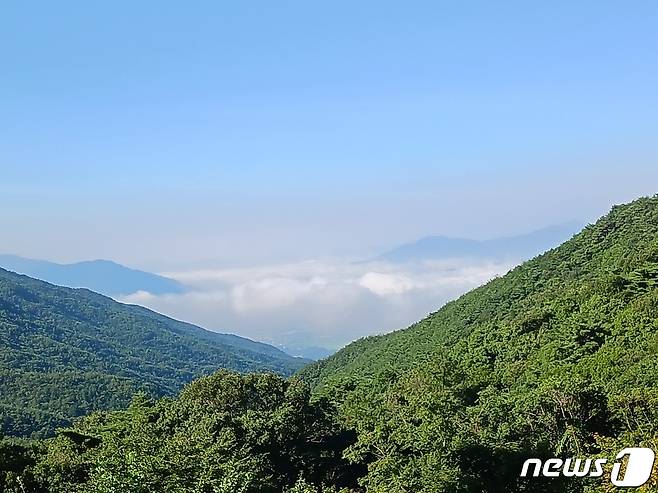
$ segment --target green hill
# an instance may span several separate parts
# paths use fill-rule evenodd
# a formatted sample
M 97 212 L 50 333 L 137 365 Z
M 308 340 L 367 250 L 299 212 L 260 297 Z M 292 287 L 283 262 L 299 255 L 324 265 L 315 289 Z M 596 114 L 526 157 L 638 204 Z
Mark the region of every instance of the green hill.
M 658 285 L 658 195 L 613 208 L 610 214 L 588 227 L 558 248 L 551 250 L 449 303 L 423 320 L 406 329 L 380 336 L 365 337 L 347 346 L 330 357 L 303 368 L 298 375 L 315 385 L 323 385 L 342 376 L 371 376 L 384 370 L 396 372 L 420 366 L 449 349 L 453 352 L 458 349 L 461 355 L 475 346 L 480 353 L 490 352 L 489 359 L 498 360 L 501 353 L 506 354 L 514 347 L 524 351 L 515 354 L 516 360 L 540 350 L 545 356 L 558 358 L 560 352 L 575 352 L 570 359 L 596 352 L 606 342 L 614 342 L 610 337 L 615 319 L 623 313 L 634 312 L 651 300 Z
M 301 367 L 306 360 L 291 357 L 271 346 L 235 336 L 210 332 L 195 326 L 177 321 L 140 307 L 122 304 L 88 290 L 63 288 L 0 269 L 0 430 L 6 434 L 22 435 L 51 433 L 56 427 L 70 422 L 70 418 L 97 409 L 109 409 L 126 405 L 137 390 L 144 390 L 155 396 L 172 394 L 194 378 L 224 368 L 242 372 L 267 371 L 288 375 Z
M 342 404 L 343 420 L 359 432 L 359 441 L 352 449 L 353 460 L 369 462 L 368 491 L 525 491 L 529 484 L 518 478 L 521 458 L 611 453 L 625 445 L 658 447 L 658 218 L 658 195 L 621 206 L 559 247 L 533 259 L 451 303 L 406 330 L 357 341 L 327 359 L 304 368 L 299 375 L 316 389 L 316 393 L 331 395 Z M 552 484 L 559 491 L 572 491 L 555 480 Z
M 608 477 L 615 455 L 625 447 L 648 447 L 658 451 L 658 196 L 621 206 L 565 243 L 456 300 L 410 328 L 392 334 L 360 340 L 327 359 L 304 368 L 295 379 L 221 372 L 190 384 L 176 397 L 151 401 L 138 395 L 124 411 L 89 414 L 53 439 L 34 441 L 0 440 L 0 488 L 7 492 L 80 493 L 209 491 L 220 493 L 495 493 L 528 492 L 574 493 L 615 491 Z M 608 458 L 604 477 L 520 477 L 522 463 L 529 458 Z M 658 468 L 642 488 L 627 491 L 658 492 Z

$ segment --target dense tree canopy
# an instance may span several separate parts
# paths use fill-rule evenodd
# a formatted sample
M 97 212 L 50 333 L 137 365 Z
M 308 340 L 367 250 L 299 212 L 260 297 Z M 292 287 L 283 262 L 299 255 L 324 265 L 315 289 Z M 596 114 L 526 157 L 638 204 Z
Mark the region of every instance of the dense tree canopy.
M 56 427 L 70 424 L 71 418 L 98 409 L 110 409 L 124 407 L 139 389 L 153 396 L 172 395 L 193 378 L 225 368 L 243 372 L 268 370 L 288 376 L 304 364 L 305 360 L 291 357 L 273 347 L 231 335 L 213 333 L 192 325 L 176 321 L 138 306 L 125 305 L 87 290 L 59 287 L 0 269 L 0 433 L 14 435 L 50 435 Z
M 336 421 L 336 413 L 328 401 L 321 399 L 311 403 L 309 387 L 297 380 L 286 381 L 272 374 L 243 375 L 222 371 L 214 375 L 199 379 L 186 387 L 176 399 L 164 398 L 154 402 L 139 393 L 124 411 L 95 413 L 76 422 L 75 427 L 60 430 L 56 438 L 40 442 L 3 441 L 0 452 L 11 459 L 0 464 L 4 477 L 4 491 L 19 492 L 23 491 L 69 493 L 103 493 L 202 492 L 225 493 L 254 492 L 313 492 L 320 486 L 325 491 L 337 491 L 344 487 L 356 486 L 356 480 L 364 471 L 341 457 L 346 446 L 354 442 L 354 434 L 341 428 Z
M 347 453 L 353 460 L 368 462 L 370 470 L 363 482 L 371 492 L 438 491 L 540 491 L 541 484 L 518 477 L 522 461 L 529 457 L 565 457 L 615 453 L 624 446 L 658 446 L 658 196 L 618 207 L 565 244 L 522 265 L 453 302 L 407 330 L 357 341 L 332 357 L 303 369 L 300 375 L 313 386 L 318 394 L 331 396 L 340 403 L 342 420 L 358 432 L 358 441 Z M 544 486 L 553 491 L 580 491 L 588 485 L 570 478 L 564 485 L 555 480 Z
M 297 377 L 287 381 L 272 375 L 242 375 L 224 372 L 192 382 L 176 397 L 151 401 L 140 393 L 124 411 L 91 414 L 49 440 L 39 441 L 4 440 L 0 446 L 5 492 L 278 492 L 312 493 L 341 491 L 381 493 L 572 492 L 613 491 L 607 478 L 521 478 L 521 465 L 527 458 L 613 458 L 621 448 L 642 446 L 658 450 L 658 196 L 619 207 L 562 246 L 532 260 L 456 300 L 405 331 L 359 340 L 326 360 L 303 369 Z M 639 491 L 658 491 L 656 472 Z

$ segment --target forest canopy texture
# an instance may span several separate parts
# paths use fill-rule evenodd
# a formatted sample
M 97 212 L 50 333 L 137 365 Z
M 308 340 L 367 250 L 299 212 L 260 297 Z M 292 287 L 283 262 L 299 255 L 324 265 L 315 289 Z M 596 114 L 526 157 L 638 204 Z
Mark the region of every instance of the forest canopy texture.
M 5 439 L 0 446 L 3 491 L 68 492 L 338 492 L 408 493 L 417 492 L 563 492 L 612 491 L 606 478 L 519 478 L 522 462 L 531 457 L 614 457 L 621 448 L 642 446 L 658 450 L 658 196 L 617 207 L 569 241 L 452 302 L 406 330 L 357 341 L 326 360 L 307 366 L 290 380 L 265 374 L 243 375 L 223 371 L 189 384 L 178 396 L 152 400 L 138 394 L 125 410 L 93 413 L 45 440 Z M 640 491 L 657 491 L 658 481 L 655 473 Z
M 152 396 L 174 395 L 185 384 L 197 377 L 209 374 L 222 367 L 242 372 L 269 371 L 289 376 L 307 361 L 292 357 L 271 346 L 232 335 L 211 332 L 190 324 L 177 321 L 138 306 L 121 304 L 109 298 L 87 290 L 60 287 L 0 269 L 0 432 L 6 435 L 44 437 L 52 434 L 56 428 L 69 425 L 72 418 L 94 411 L 125 407 L 136 392 L 142 391 Z

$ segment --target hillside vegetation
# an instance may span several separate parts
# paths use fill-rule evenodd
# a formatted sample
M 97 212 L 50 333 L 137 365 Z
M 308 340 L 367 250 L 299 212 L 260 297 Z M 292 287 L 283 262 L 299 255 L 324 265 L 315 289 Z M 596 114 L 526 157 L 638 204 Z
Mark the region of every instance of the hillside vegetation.
M 322 394 L 331 395 L 342 403 L 343 420 L 360 436 L 348 453 L 353 460 L 369 462 L 369 472 L 363 483 L 372 491 L 521 491 L 539 484 L 518 478 L 521 462 L 528 457 L 577 456 L 613 452 L 625 445 L 658 447 L 658 196 L 620 206 L 567 242 L 450 303 L 409 329 L 357 341 L 329 358 L 305 368 L 299 374 Z M 569 485 L 549 484 L 561 491 L 583 487 L 570 477 Z
M 271 374 L 242 375 L 222 371 L 191 383 L 174 399 L 150 400 L 138 394 L 125 411 L 94 414 L 77 422 L 73 429 L 62 430 L 56 438 L 45 441 L 6 440 L 0 443 L 0 491 L 44 493 L 101 493 L 274 492 L 304 493 L 316 490 L 310 485 L 325 484 L 328 492 L 357 486 L 356 479 L 364 473 L 363 468 L 342 458 L 342 451 L 353 439 L 353 433 L 340 429 L 333 406 L 325 400 L 310 402 L 309 388 L 297 380 L 288 381 Z
M 305 360 L 293 358 L 273 347 L 235 336 L 213 333 L 192 325 L 176 321 L 141 307 L 122 304 L 87 290 L 63 288 L 0 269 L 0 431 L 10 435 L 49 435 L 57 427 L 70 423 L 71 418 L 99 409 L 111 409 L 125 406 L 139 389 L 153 396 L 172 395 L 193 378 L 212 373 L 222 368 L 243 372 L 268 371 L 289 375 L 304 364 Z
M 453 302 L 408 329 L 387 335 L 360 340 L 327 359 L 304 368 L 292 381 L 265 375 L 244 376 L 223 372 L 190 384 L 178 397 L 153 402 L 138 396 L 125 411 L 92 414 L 47 441 L 7 441 L 0 443 L 5 491 L 64 492 L 204 492 L 305 493 L 350 492 L 393 493 L 559 492 L 612 491 L 608 478 L 520 478 L 521 464 L 530 457 L 613 457 L 626 446 L 658 448 L 658 196 L 619 207 L 560 247 L 530 261 Z M 639 491 L 657 491 L 658 479 L 655 474 Z

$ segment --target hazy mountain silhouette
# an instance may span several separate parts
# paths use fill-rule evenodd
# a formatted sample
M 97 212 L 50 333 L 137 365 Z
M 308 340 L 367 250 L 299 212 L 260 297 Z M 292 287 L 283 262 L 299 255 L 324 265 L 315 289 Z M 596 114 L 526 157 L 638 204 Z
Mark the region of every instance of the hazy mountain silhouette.
M 408 262 L 449 258 L 493 258 L 528 259 L 557 246 L 568 239 L 584 227 L 580 222 L 573 221 L 567 223 L 543 228 L 530 233 L 487 240 L 478 240 L 440 236 L 431 236 L 422 238 L 413 243 L 404 244 L 379 256 L 376 260 L 384 260 L 394 262 Z
M 306 346 L 298 344 L 296 345 L 289 345 L 275 344 L 276 347 L 285 352 L 285 353 L 294 357 L 302 358 L 315 361 L 328 357 L 336 351 L 319 346 Z
M 186 287 L 177 281 L 151 273 L 129 268 L 108 260 L 95 260 L 69 264 L 62 264 L 41 260 L 29 259 L 14 255 L 0 255 L 0 267 L 54 284 L 74 288 L 86 288 L 99 293 L 110 296 L 125 295 L 141 291 L 146 291 L 153 294 L 183 293 Z

